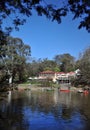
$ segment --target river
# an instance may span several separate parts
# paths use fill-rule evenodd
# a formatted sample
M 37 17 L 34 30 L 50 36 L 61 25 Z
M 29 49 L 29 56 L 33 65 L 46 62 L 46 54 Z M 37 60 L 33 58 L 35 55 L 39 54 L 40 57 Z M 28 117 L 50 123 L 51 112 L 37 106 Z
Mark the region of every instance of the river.
M 23 91 L 9 92 L 9 93 L 8 97 L 4 100 L 1 100 L 0 103 L 0 130 L 90 130 L 90 94 L 86 95 L 82 94 L 84 93 L 80 93 L 68 92 L 70 93 L 61 92 L 57 90 L 53 91 Z

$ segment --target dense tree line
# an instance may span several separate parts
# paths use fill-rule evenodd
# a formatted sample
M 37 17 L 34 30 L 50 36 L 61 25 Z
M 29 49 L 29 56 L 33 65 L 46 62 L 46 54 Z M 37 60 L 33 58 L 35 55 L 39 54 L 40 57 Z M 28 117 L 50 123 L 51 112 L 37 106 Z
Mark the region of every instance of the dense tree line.
M 20 82 L 25 82 L 30 77 L 38 76 L 40 72 L 44 71 L 49 70 L 53 71 L 58 72 L 62 71 L 66 73 L 71 71 L 75 71 L 76 69 L 80 69 L 80 74 L 74 82 L 76 84 L 85 84 L 89 85 L 90 83 L 90 47 L 88 47 L 85 51 L 81 53 L 81 54 L 77 61 L 73 56 L 68 53 L 62 54 L 58 54 L 51 60 L 47 59 L 49 58 L 35 60 L 33 57 L 31 61 L 30 59 L 31 55 L 31 49 L 29 45 L 24 44 L 22 40 L 18 38 L 7 37 L 7 45 L 3 45 L 2 51 L 3 49 L 5 56 L 2 55 L 0 59 L 0 83 L 4 83 L 9 82 L 7 83 Z
M 72 71 L 74 71 L 78 69 L 80 70 L 80 72 L 76 79 L 74 79 L 73 84 L 76 86 L 80 84 L 81 85 L 90 85 L 90 47 L 87 48 L 83 51 L 85 52 L 82 52 L 77 60 L 74 59 L 76 58 L 72 56 L 68 53 L 63 54 L 59 54 L 55 56 L 54 56 L 53 60 L 49 60 L 48 58 L 35 60 L 34 58 L 32 61 L 33 62 L 28 63 L 28 76 L 38 76 L 39 73 L 46 70 L 50 70 L 53 71 L 58 72 L 62 71 L 66 73 Z
M 59 54 L 55 56 L 54 56 L 53 60 L 49 60 L 48 58 L 44 59 L 34 60 L 33 59 L 31 63 L 28 63 L 28 75 L 31 76 L 38 76 L 39 72 L 46 71 L 44 70 L 49 70 L 53 71 L 58 72 L 62 71 L 66 73 L 72 71 L 74 71 L 78 69 L 80 70 L 80 72 L 76 79 L 73 80 L 73 85 L 77 86 L 77 85 L 81 84 L 79 85 L 89 85 L 90 87 L 90 47 L 87 48 L 83 51 L 85 52 L 82 52 L 77 60 L 75 60 L 75 57 L 74 57 L 68 53 L 63 54 Z

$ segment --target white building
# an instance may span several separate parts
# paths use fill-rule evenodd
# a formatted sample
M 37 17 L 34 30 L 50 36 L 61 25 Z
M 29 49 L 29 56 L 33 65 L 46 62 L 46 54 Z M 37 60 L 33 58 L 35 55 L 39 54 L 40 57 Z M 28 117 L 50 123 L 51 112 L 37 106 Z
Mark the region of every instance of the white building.
M 67 73 L 61 72 L 47 71 L 43 71 L 42 73 L 41 71 L 38 78 L 43 80 L 48 79 L 48 80 L 52 80 L 53 82 L 60 81 L 60 82 L 63 81 L 70 82 L 68 81 L 71 77 L 75 77 L 76 73 L 74 72 L 69 72 Z

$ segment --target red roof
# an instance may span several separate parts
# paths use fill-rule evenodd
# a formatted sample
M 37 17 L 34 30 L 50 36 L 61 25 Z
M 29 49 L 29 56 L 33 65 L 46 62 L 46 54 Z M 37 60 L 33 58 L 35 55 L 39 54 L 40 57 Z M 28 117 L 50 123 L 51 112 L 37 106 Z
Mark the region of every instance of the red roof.
M 40 72 L 40 74 L 56 74 L 54 73 L 59 74 L 75 74 L 75 72 L 70 72 L 66 73 L 62 72 L 56 72 L 48 70 L 46 71 Z

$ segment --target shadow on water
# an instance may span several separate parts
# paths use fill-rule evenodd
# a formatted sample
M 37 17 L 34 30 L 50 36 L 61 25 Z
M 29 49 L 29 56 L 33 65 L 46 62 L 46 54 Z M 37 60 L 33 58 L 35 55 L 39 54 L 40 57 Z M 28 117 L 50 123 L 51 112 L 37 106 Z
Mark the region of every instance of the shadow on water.
M 68 130 L 90 130 L 90 93 L 89 95 L 85 95 L 76 93 L 65 93 L 57 91 L 47 92 L 39 92 L 33 91 L 35 92 L 27 91 L 23 91 L 19 92 L 9 92 L 8 98 L 5 100 L 0 101 L 0 130 L 44 130 Z

